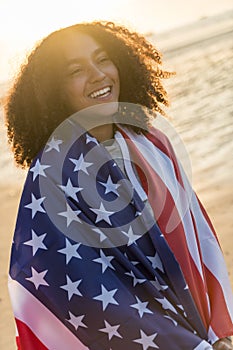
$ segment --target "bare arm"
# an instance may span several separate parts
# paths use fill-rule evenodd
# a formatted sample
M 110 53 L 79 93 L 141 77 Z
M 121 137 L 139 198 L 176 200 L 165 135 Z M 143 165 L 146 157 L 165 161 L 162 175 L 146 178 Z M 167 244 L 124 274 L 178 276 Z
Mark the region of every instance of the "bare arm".
M 214 342 L 213 349 L 216 350 L 233 350 L 233 345 L 230 338 L 225 338 L 218 340 L 215 344 Z

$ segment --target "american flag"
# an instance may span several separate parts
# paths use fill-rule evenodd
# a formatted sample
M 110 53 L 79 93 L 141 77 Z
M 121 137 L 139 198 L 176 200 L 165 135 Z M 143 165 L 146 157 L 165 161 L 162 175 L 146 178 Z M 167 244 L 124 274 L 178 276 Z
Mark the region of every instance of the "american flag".
M 164 134 L 154 128 L 146 135 L 137 135 L 125 128 L 119 127 L 115 137 L 121 149 L 129 181 L 105 148 L 89 134 L 69 121 L 67 128 L 61 135 L 55 132 L 29 169 L 20 204 L 12 247 L 9 282 L 9 289 L 17 327 L 17 345 L 20 350 L 60 350 L 69 349 L 112 350 L 193 349 L 197 350 L 212 349 L 211 343 L 217 339 L 233 333 L 233 301 L 227 274 L 221 251 L 211 223 L 187 180 L 168 140 Z M 153 213 L 148 212 L 144 201 L 148 197 Z M 134 175 L 133 166 L 137 171 L 140 181 Z

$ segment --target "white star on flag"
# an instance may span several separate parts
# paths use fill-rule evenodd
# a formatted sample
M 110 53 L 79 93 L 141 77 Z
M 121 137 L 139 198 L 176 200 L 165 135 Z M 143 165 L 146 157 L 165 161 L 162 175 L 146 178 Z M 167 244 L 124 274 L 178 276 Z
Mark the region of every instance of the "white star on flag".
M 172 321 L 175 326 L 179 325 L 178 324 L 173 318 L 167 315 L 164 315 L 164 318 L 166 318 L 171 321 Z
M 67 219 L 67 228 L 73 221 L 81 223 L 81 221 L 78 216 L 81 212 L 80 210 L 74 211 L 72 210 L 70 206 L 66 203 L 67 211 L 59 213 L 57 214 L 64 217 Z
M 156 276 L 154 280 L 150 280 L 151 283 L 158 291 L 163 290 L 169 289 L 168 288 L 168 286 L 166 285 L 161 285 L 158 280 Z
M 177 308 L 178 306 L 183 312 L 184 310 L 184 309 L 183 305 L 179 304 L 177 304 Z
M 147 280 L 145 279 L 138 279 L 133 272 L 134 271 L 129 271 L 131 272 L 126 272 L 125 274 L 133 278 L 133 286 L 135 287 L 138 283 L 141 284 L 145 282 Z
M 95 223 L 99 223 L 98 222 L 103 220 L 109 224 L 111 225 L 111 220 L 110 222 L 109 216 L 110 216 L 115 213 L 114 212 L 106 211 L 106 209 L 105 209 L 103 204 L 101 201 L 100 207 L 101 208 L 97 209 L 90 208 L 90 210 L 94 212 L 97 216 L 95 222 Z
M 100 250 L 100 258 L 97 258 L 93 260 L 93 261 L 101 264 L 102 266 L 102 273 L 104 273 L 107 268 L 112 268 L 114 270 L 116 269 L 112 266 L 111 262 L 113 258 L 114 260 L 114 257 L 112 256 L 107 256 L 104 254 L 102 250 Z
M 31 277 L 25 279 L 33 283 L 36 289 L 38 290 L 38 289 L 41 285 L 44 286 L 49 286 L 49 285 L 45 280 L 44 278 L 48 270 L 47 270 L 40 272 L 36 271 L 33 267 L 31 267 L 31 271 L 32 275 Z
M 66 239 L 66 247 L 62 249 L 58 250 L 58 253 L 62 253 L 62 254 L 66 255 L 66 263 L 67 265 L 74 256 L 74 258 L 83 259 L 77 251 L 78 248 L 80 247 L 81 243 L 73 244 L 73 246 L 67 238 Z
M 98 300 L 102 302 L 103 312 L 106 309 L 109 304 L 113 304 L 118 305 L 120 304 L 115 300 L 113 296 L 117 291 L 117 289 L 114 289 L 109 291 L 103 286 L 105 285 L 101 285 L 101 294 L 93 298 L 93 299 Z
M 37 199 L 34 195 L 32 192 L 31 197 L 32 202 L 27 205 L 23 206 L 26 208 L 28 208 L 32 210 L 32 218 L 34 218 L 34 217 L 38 211 L 39 212 L 45 213 L 45 211 L 42 207 L 41 204 L 44 200 L 47 197 L 42 197 Z
M 81 154 L 79 158 L 80 159 L 76 159 L 70 158 L 69 159 L 74 165 L 75 163 L 75 167 L 73 171 L 75 172 L 80 170 L 81 171 L 82 171 L 88 175 L 89 174 L 87 170 L 87 168 L 91 166 L 94 163 L 89 163 L 84 161 L 83 154 Z
M 66 185 L 65 186 L 61 185 L 58 186 L 63 190 L 67 197 L 70 197 L 77 201 L 78 201 L 78 199 L 76 195 L 76 194 L 82 190 L 84 189 L 82 188 L 73 186 L 71 181 L 70 178 L 69 178 Z
M 147 350 L 150 347 L 155 348 L 159 348 L 154 342 L 155 337 L 156 339 L 157 333 L 155 333 L 151 335 L 150 336 L 145 334 L 141 329 L 140 332 L 141 338 L 133 340 L 133 341 L 138 343 L 142 345 L 143 349 L 143 350 Z
M 177 313 L 177 312 L 175 308 L 173 306 L 167 299 L 168 298 L 163 297 L 165 298 L 159 299 L 161 298 L 155 298 L 155 300 L 159 302 L 162 306 L 163 309 L 165 310 L 169 310 L 175 313 L 176 315 Z
M 121 232 L 125 235 L 127 236 L 128 240 L 127 246 L 131 245 L 131 244 L 135 243 L 136 240 L 142 236 L 140 235 L 135 235 L 133 231 L 131 226 L 130 225 L 128 232 L 122 231 Z
M 46 175 L 44 171 L 47 168 L 52 167 L 49 165 L 42 165 L 39 160 L 38 158 L 37 160 L 34 167 L 33 166 L 30 170 L 33 174 L 33 181 L 40 175 L 46 177 Z
M 164 271 L 162 263 L 160 258 L 157 252 L 156 252 L 154 256 L 147 256 L 147 258 L 151 261 L 152 265 L 152 266 L 154 269 L 158 268 L 160 270 L 164 273 Z
M 69 313 L 70 319 L 68 320 L 67 318 L 67 321 L 73 325 L 76 330 L 78 330 L 79 327 L 82 327 L 87 328 L 87 327 L 82 321 L 85 316 L 85 315 L 76 316 L 74 315 L 70 312 Z
M 59 145 L 63 143 L 63 141 L 58 139 L 59 140 L 55 140 L 55 139 L 53 136 L 52 139 L 48 142 L 46 146 L 48 146 L 48 148 L 44 151 L 47 152 L 48 152 L 54 149 L 55 150 L 59 152 L 60 152 L 60 150 Z
M 99 180 L 99 183 L 105 187 L 105 194 L 107 194 L 111 192 L 117 195 L 118 197 L 119 195 L 117 191 L 117 188 L 120 187 L 120 184 L 116 184 L 112 182 L 112 179 L 110 175 L 109 175 L 106 183 L 104 182 L 100 182 Z
M 98 142 L 95 137 L 93 137 L 88 134 L 86 136 L 86 144 L 89 144 L 87 143 L 92 142 L 98 145 Z
M 139 261 L 135 261 L 131 260 L 131 263 L 136 266 L 136 265 L 140 263 Z M 125 251 L 124 255 L 128 261 L 128 259 L 129 259 L 127 254 Z
M 31 229 L 32 235 L 32 239 L 23 243 L 24 244 L 32 247 L 32 250 L 33 256 L 35 255 L 38 249 L 42 249 L 47 250 L 47 248 L 43 242 L 44 239 L 47 234 L 48 233 L 41 234 L 43 235 L 38 235 L 32 230 Z
M 100 243 L 101 242 L 103 242 L 106 238 L 107 240 L 107 238 L 103 232 L 98 228 L 94 228 L 91 230 L 99 234 Z
M 139 264 L 141 262 L 137 261 L 133 261 L 132 259 L 131 263 L 135 266 Z
M 68 295 L 68 298 L 70 301 L 73 295 L 82 296 L 81 292 L 79 291 L 78 287 L 82 280 L 78 280 L 73 282 L 69 277 L 70 276 L 66 275 L 67 284 L 59 287 L 67 291 Z
M 177 304 L 177 308 L 178 307 L 183 311 L 184 317 L 187 317 L 187 315 L 185 311 L 184 312 L 184 308 L 183 305 L 179 304 Z
M 137 302 L 136 304 L 129 305 L 132 307 L 138 310 L 138 312 L 141 318 L 143 317 L 144 313 L 154 314 L 153 313 L 153 312 L 147 308 L 147 306 L 149 302 L 141 302 L 139 298 L 136 296 L 135 295 Z
M 120 326 L 121 325 L 117 325 L 113 326 L 110 324 L 105 320 L 104 319 L 105 326 L 106 327 L 98 330 L 100 331 L 108 334 L 108 339 L 111 340 L 113 336 L 115 336 L 121 338 L 123 337 L 119 334 L 119 332 L 117 331 Z

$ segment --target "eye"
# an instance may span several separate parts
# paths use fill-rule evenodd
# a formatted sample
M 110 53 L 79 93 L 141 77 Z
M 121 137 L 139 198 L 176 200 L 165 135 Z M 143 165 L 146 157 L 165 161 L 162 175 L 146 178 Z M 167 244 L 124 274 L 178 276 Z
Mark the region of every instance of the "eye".
M 98 63 L 105 63 L 106 61 L 110 61 L 109 57 L 107 55 L 103 55 L 98 58 L 97 59 Z
M 73 70 L 71 74 L 73 74 L 71 75 L 77 74 L 81 72 L 82 72 L 82 68 L 77 68 Z
M 71 76 L 76 75 L 82 72 L 83 72 L 83 67 L 79 66 L 78 66 L 76 67 L 75 67 L 71 69 L 70 70 L 69 75 Z

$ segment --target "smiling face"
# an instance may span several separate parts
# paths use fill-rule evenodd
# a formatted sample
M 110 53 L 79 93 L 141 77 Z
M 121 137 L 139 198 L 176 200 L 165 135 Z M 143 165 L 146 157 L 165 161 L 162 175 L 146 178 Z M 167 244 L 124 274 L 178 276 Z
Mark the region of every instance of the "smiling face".
M 118 102 L 120 90 L 120 86 L 118 70 L 108 56 L 107 52 L 89 35 L 82 33 L 73 33 L 66 42 L 64 49 L 66 63 L 65 70 L 65 77 L 64 92 L 65 100 L 72 112 L 73 113 L 94 105 L 113 102 Z

